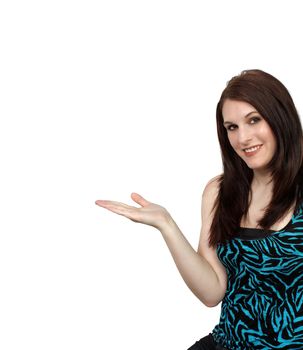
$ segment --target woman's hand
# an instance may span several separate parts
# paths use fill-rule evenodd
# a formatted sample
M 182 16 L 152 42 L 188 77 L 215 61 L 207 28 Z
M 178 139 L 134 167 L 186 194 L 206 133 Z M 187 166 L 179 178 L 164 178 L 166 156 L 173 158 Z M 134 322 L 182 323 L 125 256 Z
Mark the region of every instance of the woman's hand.
M 145 199 L 137 193 L 132 193 L 131 196 L 132 199 L 142 207 L 140 208 L 135 207 L 127 205 L 123 203 L 113 201 L 105 200 L 98 200 L 94 203 L 97 205 L 107 209 L 117 214 L 122 215 L 135 222 L 141 223 L 152 226 L 156 228 L 161 231 L 172 219 L 170 215 L 167 210 L 163 207 L 159 205 L 150 202 Z

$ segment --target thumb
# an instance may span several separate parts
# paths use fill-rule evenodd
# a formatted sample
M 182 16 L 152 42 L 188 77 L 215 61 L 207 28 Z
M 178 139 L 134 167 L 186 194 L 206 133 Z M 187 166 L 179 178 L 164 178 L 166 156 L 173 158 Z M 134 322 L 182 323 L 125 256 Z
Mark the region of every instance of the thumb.
M 150 205 L 150 202 L 146 200 L 141 196 L 137 193 L 133 192 L 132 194 L 131 192 L 131 198 L 137 203 L 143 207 L 148 205 L 149 203 Z

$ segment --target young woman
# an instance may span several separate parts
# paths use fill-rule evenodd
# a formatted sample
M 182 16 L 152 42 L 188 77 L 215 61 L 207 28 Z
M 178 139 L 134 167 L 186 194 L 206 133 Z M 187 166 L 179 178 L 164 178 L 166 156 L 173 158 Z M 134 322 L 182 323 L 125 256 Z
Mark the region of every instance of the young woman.
M 96 204 L 133 221 L 153 226 L 160 231 L 184 280 L 193 293 L 208 307 L 217 306 L 222 300 L 220 321 L 209 335 L 202 338 L 187 350 L 216 349 L 245 350 L 254 349 L 266 350 L 279 349 L 303 349 L 303 141 L 302 126 L 292 98 L 283 84 L 273 76 L 260 70 L 246 70 L 229 81 L 217 105 L 217 128 L 223 163 L 223 173 L 208 182 L 202 194 L 202 224 L 198 251 L 192 248 L 167 210 L 162 206 L 149 202 L 137 193 L 131 193 L 132 199 L 142 207 L 138 208 L 118 202 L 97 200 Z

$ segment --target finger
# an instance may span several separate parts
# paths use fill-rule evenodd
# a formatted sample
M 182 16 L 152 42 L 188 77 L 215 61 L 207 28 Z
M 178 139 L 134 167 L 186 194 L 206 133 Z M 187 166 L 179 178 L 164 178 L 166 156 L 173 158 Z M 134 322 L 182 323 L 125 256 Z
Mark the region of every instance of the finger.
M 137 193 L 133 192 L 132 194 L 131 192 L 131 198 L 137 203 L 144 207 L 148 205 L 149 203 L 150 205 L 150 202 L 146 200 L 140 195 Z
M 105 202 L 110 202 L 105 205 L 101 205 L 101 206 L 110 211 L 119 215 L 125 216 L 126 217 L 132 220 L 134 219 L 135 220 L 137 216 L 135 211 L 139 209 L 134 207 L 129 207 L 129 208 L 121 206 L 119 202 L 118 205 L 112 203 L 116 203 L 118 202 L 107 201 Z M 97 201 L 95 202 L 100 202 L 98 201 Z M 100 205 L 99 203 L 98 205 Z
M 137 215 L 136 212 L 141 209 L 132 206 L 129 206 L 123 203 L 111 201 L 101 200 L 97 200 L 95 203 L 95 204 L 115 213 L 125 216 L 129 218 L 130 218 Z
M 123 208 L 115 206 L 106 206 L 105 209 L 106 209 L 117 214 L 125 216 L 126 210 Z
M 97 200 L 96 199 L 95 204 L 100 206 L 105 202 L 102 200 Z
M 135 208 L 123 203 L 114 201 L 104 200 L 98 200 L 94 202 L 96 203 L 95 204 L 102 207 L 106 207 L 105 208 L 114 206 L 124 208 Z

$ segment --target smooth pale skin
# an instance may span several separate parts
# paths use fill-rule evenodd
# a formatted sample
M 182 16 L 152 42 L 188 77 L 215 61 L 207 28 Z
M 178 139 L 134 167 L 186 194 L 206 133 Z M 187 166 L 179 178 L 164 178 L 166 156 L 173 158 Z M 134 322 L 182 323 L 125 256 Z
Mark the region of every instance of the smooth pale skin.
M 189 288 L 203 304 L 209 307 L 214 307 L 222 300 L 225 294 L 227 277 L 224 267 L 216 266 L 220 263 L 216 255 L 215 249 L 208 247 L 207 239 L 200 239 L 200 251 L 204 254 L 199 254 L 190 244 L 168 212 L 164 207 L 148 201 L 140 195 L 136 193 L 131 193 L 131 199 L 142 207 L 139 208 L 119 202 L 106 200 L 97 200 L 95 203 L 99 206 L 130 219 L 130 220 L 152 226 L 158 229 L 161 233 L 170 251 L 176 265 L 183 279 Z M 210 213 L 214 197 L 214 191 L 209 189 L 203 193 L 204 203 L 202 211 L 205 219 L 201 229 L 201 237 L 208 237 L 206 235 L 211 217 Z M 215 262 L 212 256 L 216 258 Z
M 123 216 L 135 222 L 144 224 L 152 226 L 156 228 L 161 231 L 169 224 L 172 219 L 168 211 L 163 207 L 157 204 L 148 201 L 137 193 L 132 192 L 131 196 L 132 200 L 141 206 L 140 208 L 128 205 L 120 202 L 107 200 L 96 200 L 95 204 L 106 209 Z

